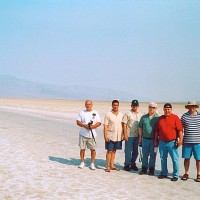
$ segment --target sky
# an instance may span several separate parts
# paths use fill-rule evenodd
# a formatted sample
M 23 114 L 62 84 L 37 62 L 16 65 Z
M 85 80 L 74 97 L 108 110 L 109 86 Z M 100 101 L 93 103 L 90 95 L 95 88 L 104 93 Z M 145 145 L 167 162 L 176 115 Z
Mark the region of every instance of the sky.
M 194 0 L 41 0 L 0 0 L 0 74 L 12 75 L 22 79 L 42 83 L 49 83 L 59 85 L 66 85 L 91 86 L 97 88 L 108 88 L 131 93 L 133 97 L 142 96 L 147 97 L 153 101 L 177 101 L 200 100 L 200 0 Z

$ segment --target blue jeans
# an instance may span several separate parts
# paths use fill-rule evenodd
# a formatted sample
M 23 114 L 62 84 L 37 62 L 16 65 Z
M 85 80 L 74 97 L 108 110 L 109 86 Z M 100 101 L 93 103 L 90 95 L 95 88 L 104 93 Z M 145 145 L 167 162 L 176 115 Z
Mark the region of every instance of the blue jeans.
M 125 152 L 124 150 L 125 154 L 125 166 L 134 165 L 136 165 L 136 161 L 138 156 L 138 146 L 139 138 L 137 137 L 129 137 L 127 142 L 125 142 Z
M 143 138 L 142 145 L 142 152 L 143 156 L 142 161 L 142 167 L 147 168 L 145 169 L 152 168 L 150 169 L 155 169 L 156 153 L 154 153 L 154 139 L 147 139 Z M 150 158 L 148 160 L 148 158 L 150 154 Z
M 165 176 L 167 176 L 168 172 L 167 166 L 167 162 L 168 152 L 170 156 L 171 157 L 173 165 L 173 177 L 179 178 L 179 159 L 178 148 L 174 146 L 175 140 L 168 142 L 164 142 L 166 141 L 159 140 L 159 149 L 161 161 L 161 174 Z

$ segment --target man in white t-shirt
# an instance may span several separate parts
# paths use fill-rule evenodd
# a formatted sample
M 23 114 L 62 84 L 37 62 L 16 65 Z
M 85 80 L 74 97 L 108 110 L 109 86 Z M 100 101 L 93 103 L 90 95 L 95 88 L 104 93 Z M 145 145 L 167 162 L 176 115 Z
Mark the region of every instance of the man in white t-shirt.
M 87 148 L 91 150 L 91 164 L 90 169 L 94 170 L 96 169 L 94 163 L 96 155 L 96 144 L 95 137 L 97 136 L 96 129 L 98 127 L 101 125 L 100 117 L 97 111 L 93 111 L 92 108 L 93 105 L 91 100 L 86 100 L 85 103 L 86 110 L 81 111 L 78 116 L 77 121 L 76 121 L 78 126 L 80 126 L 79 139 L 80 153 L 81 163 L 79 166 L 79 168 L 83 169 L 85 165 L 84 163 L 85 149 Z

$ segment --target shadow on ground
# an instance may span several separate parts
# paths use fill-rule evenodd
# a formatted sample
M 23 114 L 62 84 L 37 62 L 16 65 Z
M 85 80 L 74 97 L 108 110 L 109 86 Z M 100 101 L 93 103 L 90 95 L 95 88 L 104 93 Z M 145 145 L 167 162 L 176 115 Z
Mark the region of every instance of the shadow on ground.
M 80 163 L 80 159 L 74 158 L 63 158 L 51 156 L 49 156 L 49 160 L 52 161 L 57 162 L 62 164 L 71 165 L 78 166 Z M 106 161 L 103 159 L 95 159 L 95 164 L 96 168 L 103 169 L 105 169 L 106 165 Z M 88 167 L 90 166 L 91 160 L 90 158 L 85 158 L 85 166 Z M 119 165 L 121 164 L 116 163 L 115 166 L 121 169 L 123 169 L 123 166 Z

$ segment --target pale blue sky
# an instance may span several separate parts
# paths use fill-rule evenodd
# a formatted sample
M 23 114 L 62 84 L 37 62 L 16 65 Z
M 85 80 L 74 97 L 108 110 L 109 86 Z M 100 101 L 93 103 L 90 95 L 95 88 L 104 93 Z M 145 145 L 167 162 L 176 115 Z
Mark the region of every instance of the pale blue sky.
M 44 83 L 51 83 L 59 85 L 80 85 L 116 89 L 141 96 L 145 96 L 155 101 L 177 101 L 200 100 L 200 0 L 194 0 L 91 0 L 0 0 L 0 74 L 7 74 L 16 76 L 23 79 Z

